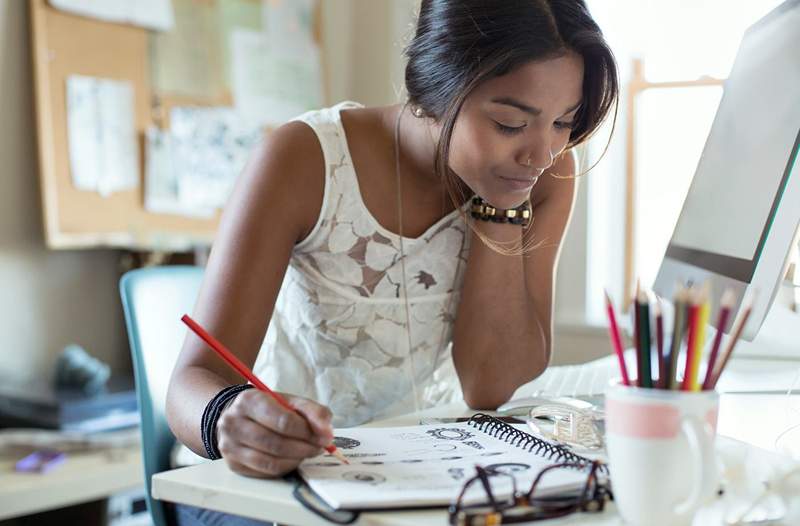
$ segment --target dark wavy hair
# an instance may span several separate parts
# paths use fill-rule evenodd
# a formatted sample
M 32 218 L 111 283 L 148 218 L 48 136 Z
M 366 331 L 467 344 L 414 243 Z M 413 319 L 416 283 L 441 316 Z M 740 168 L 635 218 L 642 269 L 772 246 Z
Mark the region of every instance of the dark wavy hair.
M 580 54 L 584 64 L 583 99 L 567 144 L 570 148 L 588 139 L 599 127 L 614 107 L 614 121 L 618 102 L 619 84 L 615 59 L 598 26 L 591 16 L 583 0 L 422 0 L 415 35 L 404 51 L 408 60 L 404 73 L 409 105 L 441 124 L 442 130 L 436 153 L 436 173 L 444 180 L 453 199 L 455 185 L 447 165 L 452 133 L 456 119 L 465 100 L 474 89 L 484 81 L 501 76 L 526 63 L 559 57 L 570 51 Z

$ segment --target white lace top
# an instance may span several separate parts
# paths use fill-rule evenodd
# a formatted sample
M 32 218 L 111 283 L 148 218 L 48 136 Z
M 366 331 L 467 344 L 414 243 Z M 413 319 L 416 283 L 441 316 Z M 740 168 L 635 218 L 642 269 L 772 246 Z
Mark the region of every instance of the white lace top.
M 462 397 L 450 354 L 451 332 L 468 253 L 469 235 L 457 209 L 441 219 L 418 238 L 403 238 L 413 361 L 409 361 L 399 236 L 383 228 L 367 209 L 361 197 L 339 110 L 361 106 L 347 101 L 333 107 L 304 114 L 296 119 L 308 124 L 319 138 L 325 161 L 325 190 L 320 216 L 310 235 L 295 247 L 278 298 L 265 341 L 253 371 L 273 389 L 308 397 L 331 407 L 335 427 L 349 426 L 414 410 L 411 379 L 414 373 L 421 408 Z

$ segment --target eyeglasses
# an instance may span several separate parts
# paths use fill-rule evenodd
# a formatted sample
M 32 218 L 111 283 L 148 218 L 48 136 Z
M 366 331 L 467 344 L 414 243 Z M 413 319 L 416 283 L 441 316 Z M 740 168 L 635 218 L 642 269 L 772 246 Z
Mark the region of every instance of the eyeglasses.
M 563 463 L 551 465 L 544 469 L 537 475 L 528 491 L 524 493 L 518 492 L 515 477 L 510 473 L 476 466 L 477 474 L 466 481 L 455 503 L 450 506 L 448 511 L 449 523 L 453 526 L 482 526 L 499 524 L 516 523 L 558 518 L 578 511 L 591 512 L 600 512 L 604 510 L 606 500 L 614 498 L 604 473 L 608 472 L 606 466 L 598 461 L 589 463 Z M 540 495 L 541 491 L 537 492 L 543 481 L 552 477 L 561 470 L 587 470 L 587 478 L 580 491 L 555 495 Z M 474 501 L 475 491 L 482 489 L 484 498 L 479 501 Z M 471 493 L 470 501 L 475 503 L 465 504 L 465 498 Z M 507 492 L 510 485 L 511 493 Z

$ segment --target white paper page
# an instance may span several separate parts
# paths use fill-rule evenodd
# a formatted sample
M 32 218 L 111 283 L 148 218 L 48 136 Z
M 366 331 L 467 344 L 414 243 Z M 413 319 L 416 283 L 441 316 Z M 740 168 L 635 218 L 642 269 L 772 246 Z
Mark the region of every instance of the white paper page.
M 214 208 L 188 207 L 180 200 L 178 174 L 173 157 L 171 135 L 155 127 L 149 127 L 146 134 L 146 164 L 145 187 L 145 209 L 151 212 L 170 214 L 192 217 L 208 218 L 213 217 L 215 212 Z
M 319 49 L 315 46 L 308 48 L 306 52 L 299 54 L 289 53 L 281 47 L 273 45 L 268 37 L 259 32 L 239 28 L 232 33 L 230 42 L 232 87 L 237 108 L 244 114 L 251 115 L 264 125 L 279 125 L 304 112 L 320 106 L 322 102 L 322 82 L 320 68 Z
M 170 120 L 173 157 L 178 178 L 178 189 L 181 206 L 185 209 L 202 209 L 223 207 L 236 179 L 244 167 L 253 149 L 262 137 L 262 129 L 231 108 L 221 107 L 204 108 L 179 107 L 171 109 Z
M 344 465 L 328 454 L 304 461 L 299 468 L 302 476 L 319 495 L 335 508 L 375 508 L 449 504 L 455 500 L 465 481 L 475 475 L 476 464 L 514 474 L 518 489 L 527 491 L 539 471 L 554 462 L 490 435 L 466 423 L 455 423 L 389 428 L 352 428 L 335 430 L 335 444 L 349 461 L 350 465 Z M 558 470 L 542 480 L 543 493 L 582 486 L 588 474 L 571 470 Z M 510 494 L 510 484 L 502 485 L 498 488 Z M 480 491 L 470 494 L 471 500 L 482 497 Z M 524 424 L 517 429 L 525 430 Z
M 114 192 L 136 188 L 139 182 L 139 160 L 134 118 L 134 98 L 132 85 L 128 82 L 74 75 L 67 78 L 67 121 L 71 176 L 76 188 L 87 191 L 96 191 L 105 196 Z
M 171 0 L 50 0 L 50 4 L 57 9 L 71 13 L 110 22 L 131 24 L 155 30 L 165 31 L 171 29 L 174 25 L 174 15 Z
M 270 48 L 292 55 L 304 55 L 316 46 L 314 39 L 314 16 L 315 0 L 267 0 L 265 7 L 262 12 L 264 19 L 263 24 Z

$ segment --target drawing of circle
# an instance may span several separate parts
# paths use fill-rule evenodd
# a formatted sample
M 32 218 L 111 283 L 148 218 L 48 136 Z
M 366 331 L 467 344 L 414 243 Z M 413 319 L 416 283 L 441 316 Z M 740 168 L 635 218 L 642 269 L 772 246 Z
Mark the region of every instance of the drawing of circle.
M 335 436 L 333 440 L 334 445 L 339 449 L 352 449 L 357 447 L 361 444 L 358 440 L 346 437 L 341 437 Z
M 458 428 L 437 428 L 439 429 L 428 430 L 427 433 L 435 438 L 443 440 L 455 440 L 460 441 L 465 440 L 474 436 L 472 433 Z
M 353 472 L 346 472 L 342 474 L 342 478 L 348 481 L 366 483 L 374 485 L 380 484 L 386 481 L 385 477 L 376 473 L 352 471 Z
M 520 472 L 530 469 L 530 465 L 522 463 L 498 463 L 498 464 L 487 465 L 485 469 L 502 473 L 506 473 L 508 474 Z

